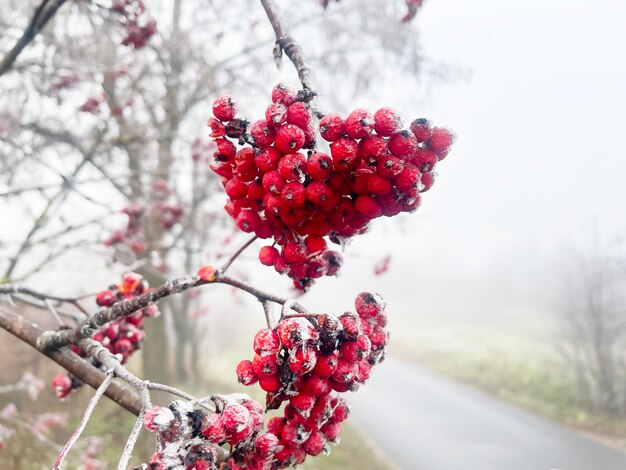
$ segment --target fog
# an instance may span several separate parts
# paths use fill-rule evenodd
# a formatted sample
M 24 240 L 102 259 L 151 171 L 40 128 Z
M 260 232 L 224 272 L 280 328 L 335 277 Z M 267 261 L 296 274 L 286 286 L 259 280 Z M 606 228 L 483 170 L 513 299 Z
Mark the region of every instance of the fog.
M 471 321 L 478 316 L 496 318 L 513 313 L 542 314 L 550 310 L 556 264 L 571 248 L 588 246 L 594 233 L 602 240 L 626 235 L 626 186 L 623 182 L 626 169 L 622 139 L 626 117 L 626 64 L 626 32 L 624 25 L 626 5 L 621 2 L 517 1 L 512 2 L 441 0 L 427 2 L 417 19 L 425 55 L 463 70 L 461 77 L 440 84 L 419 99 L 412 99 L 410 90 L 398 88 L 393 96 L 382 84 L 378 92 L 385 97 L 385 103 L 402 110 L 407 116 L 422 115 L 453 128 L 459 137 L 449 157 L 438 166 L 439 178 L 415 215 L 405 215 L 399 225 L 389 220 L 375 220 L 370 236 L 353 241 L 339 284 L 324 280 L 309 301 L 330 308 L 342 296 L 347 307 L 355 290 L 375 289 L 385 295 L 394 310 L 415 315 L 457 314 Z M 394 258 L 387 276 L 371 278 L 373 261 L 350 256 L 356 252 L 376 258 L 387 252 Z M 380 105 L 373 97 L 366 105 Z

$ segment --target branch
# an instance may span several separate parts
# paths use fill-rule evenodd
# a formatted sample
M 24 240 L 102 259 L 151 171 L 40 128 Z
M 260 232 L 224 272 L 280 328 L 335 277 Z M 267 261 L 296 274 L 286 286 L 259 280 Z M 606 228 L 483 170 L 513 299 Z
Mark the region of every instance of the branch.
M 96 391 L 89 403 L 80 422 L 78 427 L 70 437 L 57 458 L 53 466 L 53 470 L 60 470 L 62 464 L 65 458 L 82 433 L 102 396 L 110 385 L 113 378 L 112 370 L 109 370 L 106 374 L 105 378 Z
M 276 43 L 279 48 L 279 52 L 284 51 L 287 56 L 296 68 L 300 81 L 304 88 L 312 91 L 316 91 L 316 83 L 315 74 L 306 57 L 302 49 L 293 38 L 289 36 L 282 24 L 278 10 L 273 0 L 260 0 L 275 33 L 276 37 Z M 278 54 L 277 58 L 281 57 Z
M 61 349 L 54 351 L 40 351 L 83 382 L 96 389 L 105 379 L 105 373 L 85 360 L 67 349 Z M 0 309 L 0 327 L 37 350 L 37 339 L 44 331 L 39 327 L 31 323 L 21 316 L 15 313 Z M 138 415 L 141 408 L 141 398 L 131 390 L 117 383 L 112 383 L 106 391 L 105 395 L 133 414 Z
M 105 324 L 118 318 L 130 315 L 139 310 L 153 304 L 166 297 L 184 292 L 189 289 L 209 284 L 227 284 L 247 292 L 254 296 L 260 301 L 269 301 L 283 305 L 290 300 L 263 291 L 252 286 L 243 281 L 217 274 L 214 280 L 204 280 L 197 276 L 187 276 L 168 281 L 164 284 L 144 294 L 132 298 L 121 300 L 110 307 L 99 311 L 75 328 L 58 331 L 45 331 L 37 341 L 37 348 L 43 351 L 49 351 L 73 344 L 77 344 L 81 339 L 89 337 Z M 302 313 L 306 313 L 305 309 L 298 304 L 294 304 L 294 310 Z
M 255 235 L 248 241 L 237 250 L 226 262 L 221 268 L 217 271 L 218 275 L 223 275 L 234 261 L 259 237 Z
M 44 27 L 66 0 L 43 0 L 36 10 L 29 24 L 20 38 L 9 52 L 5 56 L 0 63 L 0 76 L 7 72 L 12 66 L 18 56 L 22 51 L 35 37 Z

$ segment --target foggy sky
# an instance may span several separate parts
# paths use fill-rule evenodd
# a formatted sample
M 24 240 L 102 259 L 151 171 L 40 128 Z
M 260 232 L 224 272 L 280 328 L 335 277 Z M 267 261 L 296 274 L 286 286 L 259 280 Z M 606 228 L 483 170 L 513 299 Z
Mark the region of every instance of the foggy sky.
M 352 242 L 340 282 L 325 279 L 307 302 L 330 308 L 343 296 L 342 305 L 348 307 L 356 290 L 378 289 L 398 311 L 429 315 L 451 312 L 469 316 L 484 313 L 498 315 L 504 306 L 524 313 L 545 307 L 535 296 L 543 294 L 553 254 L 569 244 L 585 243 L 593 225 L 602 238 L 626 233 L 626 161 L 621 143 L 626 123 L 626 3 L 615 1 L 546 1 L 429 0 L 416 19 L 425 56 L 471 71 L 468 79 L 439 85 L 416 113 L 453 128 L 459 137 L 449 157 L 438 166 L 439 178 L 416 213 L 403 217 L 402 229 L 388 219 L 374 221 L 372 235 Z M 390 272 L 382 278 L 371 278 L 371 261 L 350 258 L 350 253 L 388 253 L 395 257 Z M 399 89 L 395 97 L 385 93 L 385 103 L 401 110 L 407 116 L 416 116 L 414 101 L 406 98 L 410 91 Z M 358 103 L 374 109 L 381 104 L 374 91 L 371 102 Z M 333 86 L 342 87 L 340 76 Z

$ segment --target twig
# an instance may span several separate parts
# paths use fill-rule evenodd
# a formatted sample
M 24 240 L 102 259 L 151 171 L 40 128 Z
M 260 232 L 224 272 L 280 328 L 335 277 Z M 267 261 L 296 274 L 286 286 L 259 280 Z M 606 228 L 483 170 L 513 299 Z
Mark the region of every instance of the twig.
M 268 301 L 261 301 L 261 303 L 263 307 L 266 320 L 267 327 L 271 329 L 272 327 L 272 320 L 271 307 Z
M 150 396 L 147 387 L 141 391 L 142 402 L 142 406 L 126 443 L 118 464 L 118 470 L 126 470 L 133 451 L 140 433 L 143 427 L 146 410 L 150 407 Z
M 304 88 L 312 91 L 316 91 L 316 85 L 315 74 L 303 52 L 302 49 L 292 37 L 288 35 L 283 25 L 277 8 L 273 0 L 260 0 L 275 33 L 276 37 L 276 43 L 280 49 L 284 52 L 296 68 L 300 81 Z
M 72 435 L 57 458 L 53 466 L 53 470 L 59 470 L 65 458 L 82 433 L 95 409 L 100 399 L 110 384 L 113 378 L 113 370 L 106 371 L 106 376 L 104 380 L 98 388 L 89 403 L 78 427 Z
M 65 325 L 59 316 L 59 315 L 48 298 L 47 298 L 43 300 L 45 304 L 48 309 L 57 322 L 58 322 L 59 326 L 64 327 Z
M 223 275 L 228 269 L 233 262 L 253 243 L 258 237 L 255 235 L 237 250 L 226 262 L 217 272 L 218 275 Z
M 67 0 L 43 0 L 36 10 L 29 24 L 23 34 L 10 51 L 8 52 L 0 63 L 0 76 L 8 71 L 24 48 L 29 44 L 55 14 L 58 9 Z

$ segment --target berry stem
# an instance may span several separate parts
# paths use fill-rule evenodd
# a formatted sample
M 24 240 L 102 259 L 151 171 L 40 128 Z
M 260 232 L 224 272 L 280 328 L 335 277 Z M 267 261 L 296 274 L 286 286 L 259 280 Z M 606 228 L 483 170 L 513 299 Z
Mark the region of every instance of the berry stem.
M 273 0 L 260 0 L 263 7 L 275 33 L 277 46 L 284 52 L 296 68 L 300 81 L 305 89 L 314 91 L 316 88 L 316 83 L 315 74 L 299 44 L 287 33 L 282 23 L 278 9 Z
M 255 235 L 239 248 L 226 262 L 216 273 L 217 276 L 223 275 L 228 269 L 233 262 L 258 238 L 259 237 Z

